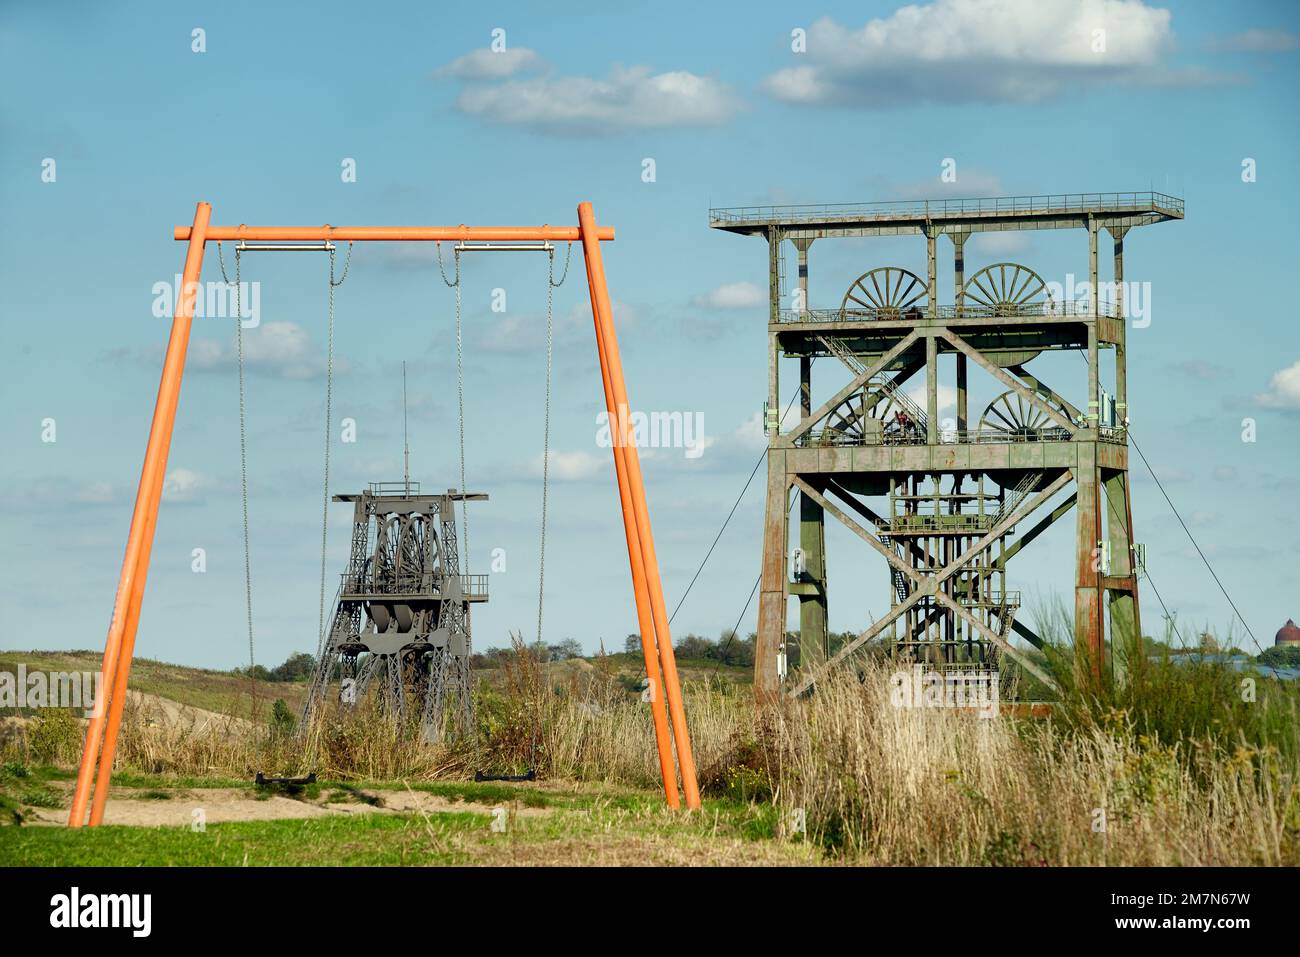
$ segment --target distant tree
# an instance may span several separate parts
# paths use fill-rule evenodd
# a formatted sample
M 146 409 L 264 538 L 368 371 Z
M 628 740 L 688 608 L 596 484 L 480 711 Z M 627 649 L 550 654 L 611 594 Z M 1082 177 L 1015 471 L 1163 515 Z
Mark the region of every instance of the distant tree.
M 294 653 L 285 662 L 272 670 L 270 680 L 282 682 L 305 680 L 311 677 L 315 670 L 316 660 L 313 655 L 306 653 Z
M 624 652 L 629 653 L 639 653 L 642 649 L 641 639 L 639 634 L 630 634 L 626 636 L 624 643 Z
M 753 665 L 756 640 L 756 635 L 752 633 L 746 639 L 732 629 L 727 629 L 720 633 L 713 655 L 722 665 L 749 667 Z
M 717 645 L 709 639 L 692 634 L 688 634 L 678 639 L 675 645 L 675 651 L 677 656 L 684 659 L 697 660 L 716 658 Z
M 1263 651 L 1256 660 L 1267 667 L 1280 668 L 1293 668 L 1300 669 L 1300 647 L 1292 646 L 1275 646 Z
M 271 672 L 263 666 L 258 664 L 250 666 L 238 667 L 232 670 L 232 674 L 245 677 L 251 677 L 258 681 L 268 682 L 272 680 Z
M 583 657 L 583 650 L 578 640 L 567 638 L 560 643 L 547 646 L 550 661 L 557 661 Z
M 260 664 L 235 668 L 232 673 L 241 676 L 251 676 L 258 681 L 273 682 L 285 682 L 309 679 L 316 668 L 316 660 L 313 655 L 305 653 L 294 653 L 280 665 L 271 670 Z

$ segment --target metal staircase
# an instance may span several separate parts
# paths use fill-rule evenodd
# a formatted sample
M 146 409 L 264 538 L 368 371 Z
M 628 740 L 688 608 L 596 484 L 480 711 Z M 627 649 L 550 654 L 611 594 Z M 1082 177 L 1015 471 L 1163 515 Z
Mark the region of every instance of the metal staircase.
M 881 374 L 868 381 L 868 388 L 878 392 L 886 397 L 905 412 L 923 433 L 928 427 L 928 416 L 894 381 L 892 376 Z M 867 369 L 841 338 L 821 334 L 817 339 L 830 353 L 838 358 L 855 376 L 863 373 Z
M 1026 475 L 1016 487 L 1005 497 L 1002 505 L 994 516 L 992 521 L 995 525 L 1009 515 L 1011 515 L 1028 496 L 1033 493 L 1042 477 L 1040 473 L 1031 473 Z

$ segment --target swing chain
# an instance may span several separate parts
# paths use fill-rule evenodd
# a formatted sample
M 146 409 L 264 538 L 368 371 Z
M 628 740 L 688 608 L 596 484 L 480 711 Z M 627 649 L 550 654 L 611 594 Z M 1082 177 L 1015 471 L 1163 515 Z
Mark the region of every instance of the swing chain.
M 554 250 L 549 250 L 548 255 L 547 325 L 546 367 L 544 413 L 544 441 L 542 467 L 542 495 L 540 529 L 537 641 L 542 642 L 546 540 L 549 479 L 549 443 L 553 353 L 553 298 L 555 289 L 562 285 L 568 270 L 568 255 L 566 259 L 564 274 L 558 284 L 554 278 Z M 570 243 L 569 252 L 573 249 Z
M 243 336 L 242 295 L 242 254 L 237 246 L 235 254 L 236 345 L 238 373 L 242 526 L 244 558 L 246 611 L 249 651 L 250 681 L 254 680 L 255 655 L 251 574 L 251 557 L 247 468 L 246 394 L 245 379 L 245 354 Z M 226 274 L 220 243 L 218 243 L 218 251 L 224 279 L 229 286 L 230 281 Z
M 462 288 L 460 280 L 461 252 L 458 248 L 454 251 L 455 269 L 455 282 L 447 285 L 454 285 L 455 293 L 455 311 L 457 367 L 459 450 L 460 489 L 462 496 L 466 494 L 464 384 L 463 339 L 462 322 Z M 468 576 L 470 572 L 470 549 L 468 513 L 467 502 L 462 499 L 461 508 L 462 538 L 464 545 L 465 564 L 462 574 Z M 440 242 L 437 246 L 439 267 L 445 284 L 447 282 L 441 255 Z
M 331 287 L 341 286 L 348 276 L 354 245 L 354 241 L 349 241 L 347 253 L 342 274 L 336 282 L 333 277 L 335 256 L 335 251 L 332 247 L 329 249 L 331 265 L 331 276 L 330 281 Z
M 567 246 L 564 268 L 563 272 L 558 282 L 554 280 L 553 270 L 554 262 L 554 249 L 548 250 L 548 254 L 550 259 L 550 272 L 549 283 L 552 288 L 558 288 L 563 285 L 567 277 L 569 269 L 573 244 L 569 243 Z
M 335 329 L 335 289 L 345 281 L 349 271 L 354 243 L 350 242 L 342 276 L 335 280 L 336 254 L 332 247 L 329 252 L 328 310 L 327 327 L 327 363 L 324 446 L 322 524 L 318 632 L 318 660 L 326 651 L 325 606 L 327 567 L 327 547 L 330 465 L 330 449 L 332 434 L 332 398 L 334 373 Z
M 435 242 L 435 246 L 440 273 L 445 284 L 448 288 L 457 287 L 458 289 L 460 282 L 460 253 L 459 249 L 455 249 L 455 280 L 450 282 L 447 278 L 443 262 L 441 246 L 441 242 Z

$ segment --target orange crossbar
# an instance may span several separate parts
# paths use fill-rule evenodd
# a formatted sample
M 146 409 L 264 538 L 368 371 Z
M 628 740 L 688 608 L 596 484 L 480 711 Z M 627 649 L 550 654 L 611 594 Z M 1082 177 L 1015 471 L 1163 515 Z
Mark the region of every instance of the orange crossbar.
M 326 225 L 318 227 L 251 227 L 242 225 L 237 227 L 209 227 L 205 234 L 207 239 L 221 241 L 245 240 L 250 241 L 479 241 L 487 242 L 536 241 L 581 241 L 581 229 L 573 227 L 471 227 L 463 225 L 451 227 L 337 227 Z M 614 227 L 597 227 L 596 238 L 603 241 L 612 241 L 615 237 Z M 174 231 L 174 238 L 179 241 L 189 241 L 192 227 L 177 226 Z
M 580 227 L 329 227 L 211 227 L 211 205 L 199 202 L 192 227 L 175 227 L 174 239 L 188 243 L 182 285 L 178 297 L 102 663 L 103 686 L 111 694 L 106 708 L 101 705 L 90 719 L 68 822 L 70 827 L 83 827 L 94 781 L 90 825 L 101 824 L 106 803 L 180 391 L 205 245 L 208 240 L 287 241 L 475 241 L 486 242 L 566 241 L 583 243 L 605 397 L 611 423 L 617 478 L 644 657 L 651 684 L 651 710 L 667 804 L 680 806 L 672 755 L 674 742 L 688 809 L 698 808 L 700 799 L 651 530 L 638 456 L 627 421 L 627 396 L 599 244 L 615 238 L 613 227 L 596 227 L 590 203 L 578 206 Z M 669 740 L 667 711 L 672 717 L 672 736 Z M 662 696 L 654 680 L 662 674 Z

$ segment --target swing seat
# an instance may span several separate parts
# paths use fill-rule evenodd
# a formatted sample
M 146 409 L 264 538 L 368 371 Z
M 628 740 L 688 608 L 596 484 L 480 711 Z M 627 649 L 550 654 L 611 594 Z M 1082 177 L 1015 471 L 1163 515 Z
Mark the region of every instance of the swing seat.
M 486 775 L 480 770 L 476 770 L 474 778 L 475 782 L 515 782 L 536 781 L 536 770 L 531 768 L 525 774 L 517 775 Z
M 278 785 L 285 786 L 303 786 L 317 783 L 317 776 L 315 772 L 310 772 L 307 776 L 298 778 L 282 777 L 267 777 L 259 770 L 255 777 L 255 786 L 262 787 Z

